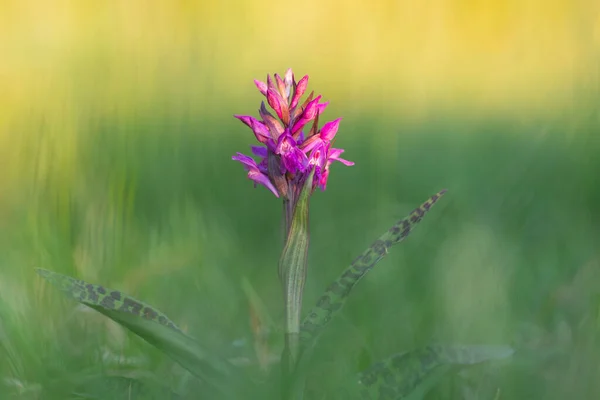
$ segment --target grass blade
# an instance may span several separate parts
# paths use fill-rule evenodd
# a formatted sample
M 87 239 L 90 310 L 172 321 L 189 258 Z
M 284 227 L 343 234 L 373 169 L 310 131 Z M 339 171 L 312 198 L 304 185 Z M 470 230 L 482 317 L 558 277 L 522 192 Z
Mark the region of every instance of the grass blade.
M 179 329 L 166 315 L 155 308 L 121 292 L 93 284 L 54 272 L 36 268 L 36 272 L 71 298 L 96 310 L 125 327 L 161 351 L 202 380 L 217 390 L 227 392 L 231 391 L 230 376 L 232 370 L 227 362 L 209 353 L 198 343 Z
M 302 323 L 300 337 L 304 349 L 313 347 L 318 337 L 335 314 L 340 311 L 354 286 L 387 254 L 390 247 L 406 238 L 429 210 L 441 197 L 447 190 L 443 190 L 430 198 L 419 207 L 412 211 L 409 216 L 399 221 L 380 237 L 347 268 L 338 279 L 331 284 L 319 299 L 316 305 L 308 314 Z

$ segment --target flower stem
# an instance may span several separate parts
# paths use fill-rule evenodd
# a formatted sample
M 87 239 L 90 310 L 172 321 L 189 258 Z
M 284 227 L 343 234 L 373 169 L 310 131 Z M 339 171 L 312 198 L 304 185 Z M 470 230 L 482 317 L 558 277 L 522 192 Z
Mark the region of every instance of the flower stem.
M 279 269 L 282 279 L 285 308 L 285 347 L 282 356 L 282 365 L 286 379 L 293 374 L 299 354 L 299 339 L 302 299 L 307 270 L 307 257 L 309 242 L 308 224 L 309 220 L 309 199 L 312 189 L 312 184 L 314 173 L 314 169 L 307 178 L 303 188 L 293 208 L 293 217 L 290 224 L 286 242 L 280 260 Z
M 287 242 L 288 237 L 292 222 L 294 210 L 294 203 L 293 199 L 288 196 L 283 201 L 283 208 L 282 231 L 282 236 L 284 239 L 283 241 L 284 249 Z M 285 267 L 280 261 L 279 266 L 279 278 L 282 285 L 284 285 L 284 281 Z

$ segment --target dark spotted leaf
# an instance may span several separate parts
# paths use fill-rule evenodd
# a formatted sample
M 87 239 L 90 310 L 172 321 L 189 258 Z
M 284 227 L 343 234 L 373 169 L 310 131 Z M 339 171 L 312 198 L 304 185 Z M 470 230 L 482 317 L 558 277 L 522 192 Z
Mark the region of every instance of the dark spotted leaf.
M 71 298 L 96 310 L 130 330 L 177 362 L 196 376 L 200 378 L 215 390 L 229 392 L 231 387 L 226 381 L 231 378 L 231 365 L 225 361 L 211 354 L 198 343 L 179 329 L 165 314 L 155 308 L 119 291 L 93 284 L 54 272 L 36 268 L 36 272 Z
M 503 359 L 511 356 L 514 352 L 511 347 L 500 345 L 451 345 L 447 346 L 433 345 L 419 349 L 394 355 L 373 365 L 358 375 L 361 398 L 367 400 L 393 400 L 422 398 L 453 365 L 469 365 L 481 363 L 486 361 Z
M 180 332 L 182 331 L 163 313 L 151 306 L 119 291 L 107 288 L 99 285 L 93 284 L 51 271 L 43 269 L 36 269 L 37 273 L 62 291 L 68 296 L 81 303 L 90 306 L 98 306 L 105 309 L 118 311 L 124 313 L 137 315 Z
M 312 347 L 319 335 L 335 314 L 341 310 L 354 286 L 387 254 L 390 247 L 400 242 L 410 234 L 412 230 L 435 203 L 439 200 L 446 190 L 442 190 L 413 211 L 409 216 L 399 221 L 394 225 L 377 240 L 348 267 L 337 280 L 333 282 L 319 299 L 315 307 L 308 314 L 301 325 L 300 338 L 304 349 Z

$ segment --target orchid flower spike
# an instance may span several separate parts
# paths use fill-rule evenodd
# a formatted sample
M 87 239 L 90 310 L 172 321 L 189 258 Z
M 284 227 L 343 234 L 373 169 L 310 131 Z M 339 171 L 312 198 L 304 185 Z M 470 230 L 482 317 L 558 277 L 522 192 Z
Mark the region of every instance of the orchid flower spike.
M 252 130 L 260 145 L 252 147 L 252 152 L 259 160 L 239 153 L 231 159 L 241 162 L 248 173 L 248 178 L 266 187 L 278 197 L 291 200 L 298 195 L 309 174 L 314 170 L 312 191 L 318 186 L 322 190 L 326 189 L 330 166 L 333 161 L 338 161 L 345 165 L 350 166 L 355 164 L 339 157 L 344 150 L 330 147 L 340 126 L 341 118 L 325 123 L 319 130 L 318 123 L 319 117 L 327 106 L 327 102 L 321 102 L 321 97 L 310 93 L 304 101 L 300 101 L 306 91 L 308 83 L 308 75 L 296 82 L 292 69 L 288 69 L 283 78 L 276 73 L 272 79 L 269 75 L 266 82 L 255 80 L 255 85 L 264 97 L 275 115 L 268 111 L 263 101 L 259 110 L 261 120 L 245 115 L 234 115 Z M 307 132 L 302 129 L 312 124 Z

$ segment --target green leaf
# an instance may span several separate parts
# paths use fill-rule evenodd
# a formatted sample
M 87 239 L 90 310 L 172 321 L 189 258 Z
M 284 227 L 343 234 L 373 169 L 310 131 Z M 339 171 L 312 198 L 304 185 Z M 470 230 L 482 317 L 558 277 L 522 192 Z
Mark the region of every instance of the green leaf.
M 515 351 L 510 347 L 501 345 L 492 346 L 484 345 L 432 345 L 424 348 L 394 355 L 373 365 L 358 376 L 360 386 L 361 398 L 366 399 L 391 400 L 420 398 L 439 381 L 442 376 L 447 373 L 452 365 L 470 365 L 492 360 L 504 359 L 511 356 Z
M 130 330 L 155 347 L 163 352 L 183 367 L 215 389 L 221 392 L 230 392 L 231 385 L 228 381 L 232 372 L 231 365 L 208 352 L 193 339 L 181 331 L 165 314 L 153 307 L 119 291 L 93 284 L 54 272 L 36 268 L 36 272 L 71 298 L 96 310 Z
M 301 325 L 300 338 L 304 349 L 309 349 L 314 346 L 318 337 L 336 313 L 341 310 L 354 286 L 387 254 L 390 247 L 400 242 L 409 235 L 415 226 L 447 190 L 443 190 L 430 198 L 407 217 L 399 221 L 394 225 L 377 240 L 348 267 L 337 280 L 333 282 L 319 299 L 315 307 L 308 314 Z

